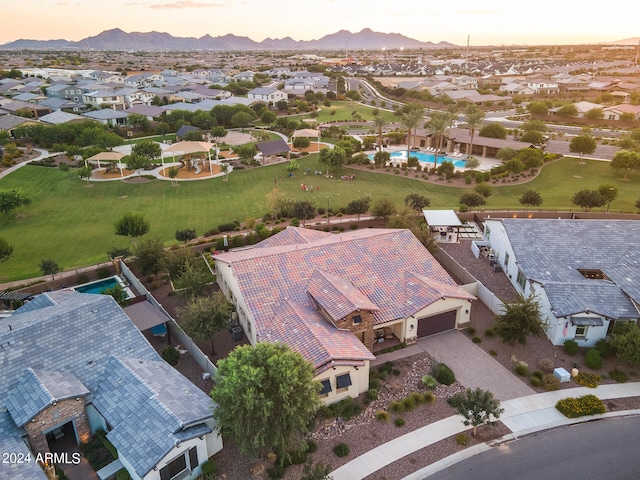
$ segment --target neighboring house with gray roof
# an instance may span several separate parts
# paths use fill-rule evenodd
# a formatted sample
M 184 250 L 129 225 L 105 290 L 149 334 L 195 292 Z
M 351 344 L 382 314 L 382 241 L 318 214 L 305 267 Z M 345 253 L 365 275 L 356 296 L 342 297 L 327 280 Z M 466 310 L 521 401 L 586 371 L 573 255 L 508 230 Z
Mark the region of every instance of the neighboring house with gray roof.
M 491 219 L 485 221 L 485 240 L 489 242 L 497 261 L 516 289 L 524 296 L 536 295 L 541 306 L 547 337 L 556 345 L 563 345 L 567 339 L 573 339 L 581 346 L 592 346 L 610 332 L 615 322 L 638 322 L 640 315 L 640 221 L 624 220 L 605 220 Z
M 221 289 L 234 303 L 240 323 L 252 346 L 259 342 L 283 342 L 314 365 L 316 380 L 322 384 L 321 395 L 325 403 L 334 403 L 349 396 L 356 397 L 369 389 L 369 364 L 374 358 L 373 351 L 399 342 L 414 343 L 421 337 L 456 328 L 469 322 L 471 303 L 475 298 L 455 282 L 409 230 L 395 229 L 367 229 L 336 234 L 301 228 L 290 227 L 251 247 L 216 255 L 216 275 Z
M 118 460 L 134 479 L 154 480 L 194 478 L 200 473 L 200 465 L 223 447 L 217 431 L 210 398 L 161 358 L 114 300 L 109 296 L 77 293 L 71 289 L 39 295 L 8 317 L 0 319 L 0 451 L 7 452 L 36 455 L 48 453 L 55 438 L 69 435 L 79 443 L 86 442 L 96 430 L 102 429 L 118 451 Z M 0 463 L 0 478 L 46 479 L 36 462 L 30 463 Z

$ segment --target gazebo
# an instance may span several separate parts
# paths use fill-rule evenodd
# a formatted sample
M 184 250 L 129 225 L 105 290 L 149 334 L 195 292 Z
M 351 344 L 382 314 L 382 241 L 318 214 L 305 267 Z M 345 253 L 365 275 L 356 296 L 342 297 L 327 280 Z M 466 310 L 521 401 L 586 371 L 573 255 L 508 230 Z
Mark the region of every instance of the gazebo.
M 293 132 L 292 138 L 303 137 L 313 137 L 317 138 L 317 151 L 321 150 L 320 149 L 320 132 L 319 130 L 311 129 L 300 129 L 302 130 L 297 130 Z
M 213 174 L 212 169 L 211 149 L 217 146 L 215 143 L 200 141 L 182 141 L 173 144 L 164 150 L 163 154 L 166 153 L 171 153 L 175 158 L 175 154 L 189 155 L 193 153 L 204 152 L 207 154 L 210 170 L 210 174 Z M 216 147 L 215 152 L 217 161 L 217 149 Z M 162 164 L 164 168 L 164 156 L 163 158 Z
M 112 151 L 107 151 L 101 152 L 90 157 L 85 160 L 85 165 L 89 162 L 96 161 L 100 170 L 101 166 L 100 161 L 107 162 L 116 162 L 116 164 L 120 170 L 121 176 L 123 176 L 123 171 L 124 165 L 119 163 L 126 155 L 118 152 Z

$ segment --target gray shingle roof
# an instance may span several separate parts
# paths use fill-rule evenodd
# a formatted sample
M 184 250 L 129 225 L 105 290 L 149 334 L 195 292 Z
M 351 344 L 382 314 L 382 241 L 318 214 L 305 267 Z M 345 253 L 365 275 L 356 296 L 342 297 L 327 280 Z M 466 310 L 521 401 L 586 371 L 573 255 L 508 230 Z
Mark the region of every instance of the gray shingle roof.
M 638 313 L 633 304 L 618 286 L 603 280 L 587 280 L 579 283 L 550 282 L 544 283 L 544 289 L 551 304 L 556 317 L 564 317 L 588 311 L 610 318 L 638 318 Z

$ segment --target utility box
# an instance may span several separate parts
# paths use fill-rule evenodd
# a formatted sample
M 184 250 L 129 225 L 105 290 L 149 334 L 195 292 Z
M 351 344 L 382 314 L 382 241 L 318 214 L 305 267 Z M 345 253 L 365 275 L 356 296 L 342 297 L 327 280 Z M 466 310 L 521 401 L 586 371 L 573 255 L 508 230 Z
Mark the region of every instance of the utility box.
M 569 372 L 565 369 L 561 367 L 559 368 L 555 368 L 553 372 L 555 377 L 558 378 L 561 383 L 567 382 L 570 381 L 571 376 Z

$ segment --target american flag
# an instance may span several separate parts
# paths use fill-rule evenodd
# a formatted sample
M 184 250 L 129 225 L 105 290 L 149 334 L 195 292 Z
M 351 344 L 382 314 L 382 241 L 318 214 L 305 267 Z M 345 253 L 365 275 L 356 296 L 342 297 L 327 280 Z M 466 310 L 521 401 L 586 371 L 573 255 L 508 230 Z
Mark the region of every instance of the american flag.
M 565 322 L 565 324 L 563 330 L 563 337 L 567 337 L 568 331 L 568 322 Z

